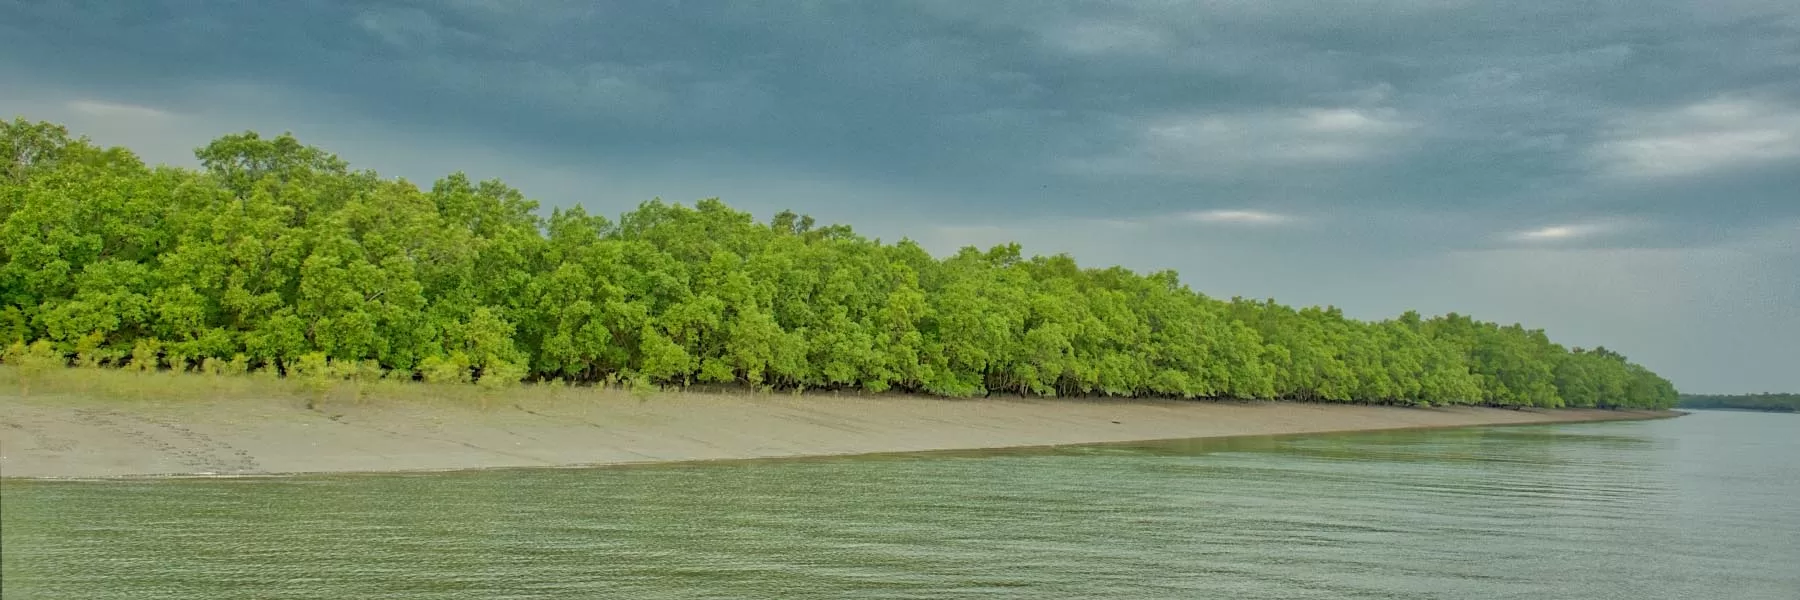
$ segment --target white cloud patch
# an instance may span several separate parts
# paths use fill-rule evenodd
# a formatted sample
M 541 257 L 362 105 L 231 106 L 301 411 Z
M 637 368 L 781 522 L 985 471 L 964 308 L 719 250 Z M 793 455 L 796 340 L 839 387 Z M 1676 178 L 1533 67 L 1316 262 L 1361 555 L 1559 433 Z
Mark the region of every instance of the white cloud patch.
M 1109 174 L 1149 174 L 1210 177 L 1227 176 L 1249 167 L 1283 167 L 1346 164 L 1374 158 L 1388 152 L 1395 140 L 1416 127 L 1388 109 L 1334 107 L 1293 110 L 1171 116 L 1138 124 L 1133 146 L 1110 155 L 1065 161 L 1072 171 Z
M 1549 245 L 1582 243 L 1642 230 L 1652 225 L 1640 219 L 1613 217 L 1579 221 L 1549 224 L 1534 228 L 1514 231 L 1504 234 L 1504 240 L 1518 244 L 1537 245 Z
M 1564 225 L 1554 225 L 1528 230 L 1515 232 L 1509 235 L 1509 239 L 1522 242 L 1554 242 L 1588 238 L 1608 232 L 1608 228 L 1604 226 L 1595 224 L 1566 224 Z
M 165 111 L 143 106 L 87 99 L 80 99 L 67 102 L 65 106 L 69 111 L 90 117 L 105 118 L 153 119 L 163 119 L 169 117 L 169 113 Z
M 1267 226 L 1288 224 L 1294 222 L 1295 218 L 1289 215 L 1255 210 L 1233 209 L 1221 209 L 1190 212 L 1181 216 L 1187 220 L 1212 224 Z
M 1643 179 L 1694 176 L 1800 160 L 1800 107 L 1784 105 L 1764 99 L 1726 95 L 1673 110 L 1616 119 L 1602 141 L 1591 149 L 1590 155 L 1598 164 L 1603 175 L 1616 178 Z

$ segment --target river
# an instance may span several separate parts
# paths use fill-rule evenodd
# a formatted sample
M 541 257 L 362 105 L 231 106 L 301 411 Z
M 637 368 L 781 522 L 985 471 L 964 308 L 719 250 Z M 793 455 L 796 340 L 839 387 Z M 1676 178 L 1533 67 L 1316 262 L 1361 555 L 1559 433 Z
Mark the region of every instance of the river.
M 1670 420 L 1186 441 L 1093 447 L 586 469 L 95 482 L 0 480 L 0 596 L 7 598 L 1184 598 L 1800 599 L 1800 415 L 1704 411 Z

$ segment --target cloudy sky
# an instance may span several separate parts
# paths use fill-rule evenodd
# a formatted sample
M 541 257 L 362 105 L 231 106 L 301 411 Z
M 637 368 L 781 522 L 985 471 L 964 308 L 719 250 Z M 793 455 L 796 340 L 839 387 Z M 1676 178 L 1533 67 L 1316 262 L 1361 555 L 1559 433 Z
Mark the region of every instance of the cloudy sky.
M 909 236 L 936 252 L 1017 240 L 1031 253 L 1071 252 L 1087 265 L 1179 270 L 1191 287 L 1214 296 L 1273 297 L 1290 304 L 1334 304 L 1361 318 L 1454 311 L 1546 329 L 1564 344 L 1614 347 L 1695 392 L 1800 391 L 1800 4 L 1787 0 L 1498 2 L 1410 0 L 1301 3 L 1237 0 L 1116 2 L 982 1 L 792 2 L 481 0 L 394 2 L 276 2 L 0 0 L 0 114 L 60 122 L 103 143 L 131 146 L 151 161 L 192 165 L 191 149 L 224 132 L 291 132 L 365 167 L 425 182 L 452 171 L 504 179 L 544 203 L 616 214 L 654 196 L 683 202 L 714 196 L 763 217 L 787 207 L 890 240 Z

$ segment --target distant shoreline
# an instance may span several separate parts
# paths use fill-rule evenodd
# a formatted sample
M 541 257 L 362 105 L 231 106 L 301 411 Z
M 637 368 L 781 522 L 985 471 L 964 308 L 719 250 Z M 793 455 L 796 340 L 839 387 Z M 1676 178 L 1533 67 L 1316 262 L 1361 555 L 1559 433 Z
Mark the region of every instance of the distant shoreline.
M 465 401 L 410 400 L 328 404 L 312 411 L 295 399 L 135 400 L 68 395 L 0 395 L 0 477 L 81 479 L 174 476 L 227 476 L 436 471 L 531 467 L 570 467 L 1036 447 L 1176 439 L 1664 418 L 1681 415 L 1678 411 L 1520 410 L 1475 407 L 1415 408 L 1283 402 L 1252 403 L 1117 399 L 1008 399 L 958 400 L 913 396 L 741 395 L 680 392 L 641 397 L 603 390 L 547 398 L 509 399 L 482 409 Z

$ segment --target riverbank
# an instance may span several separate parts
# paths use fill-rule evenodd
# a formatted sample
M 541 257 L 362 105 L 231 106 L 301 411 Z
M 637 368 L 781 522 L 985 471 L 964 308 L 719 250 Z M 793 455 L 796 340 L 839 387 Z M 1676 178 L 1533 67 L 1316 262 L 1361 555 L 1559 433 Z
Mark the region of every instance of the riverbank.
M 373 472 L 651 463 L 1102 443 L 1160 439 L 1655 418 L 1676 412 L 1573 410 L 1527 411 L 1466 407 L 1428 409 L 1317 404 L 1055 399 L 950 399 L 904 396 L 767 395 L 687 392 L 635 395 L 609 390 L 562 389 L 540 394 L 514 393 L 483 403 L 429 396 L 329 402 L 311 410 L 298 398 L 231 398 L 179 400 L 54 393 L 0 395 L 0 477 L 81 478 L 208 474 L 223 475 L 335 472 Z

